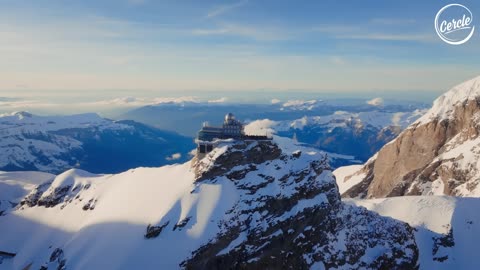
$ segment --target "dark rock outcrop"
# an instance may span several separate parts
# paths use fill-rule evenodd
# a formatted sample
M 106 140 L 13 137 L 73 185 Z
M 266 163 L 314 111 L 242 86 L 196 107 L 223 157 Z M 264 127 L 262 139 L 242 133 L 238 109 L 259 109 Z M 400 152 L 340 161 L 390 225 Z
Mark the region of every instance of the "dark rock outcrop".
M 147 233 L 143 236 L 148 239 L 153 238 L 154 238 L 158 237 L 165 227 L 168 226 L 169 222 L 166 222 L 165 224 L 158 226 L 153 226 L 149 224 L 147 227 L 146 232 Z
M 325 157 L 314 160 L 308 158 L 304 151 L 285 152 L 275 143 L 259 142 L 257 143 L 235 143 L 222 150 L 222 145 L 204 158 L 194 163 L 197 174 L 197 180 L 207 184 L 225 176 L 243 193 L 234 208 L 229 211 L 221 225 L 221 232 L 212 241 L 197 250 L 180 265 L 187 269 L 309 269 L 314 263 L 322 265 L 326 268 L 371 269 L 413 269 L 417 267 L 418 251 L 413 234 L 413 230 L 408 224 L 380 216 L 363 208 L 343 204 Z M 278 185 L 279 193 L 266 191 Z M 234 172 L 235 177 L 228 177 Z M 373 251 L 380 248 L 382 252 Z

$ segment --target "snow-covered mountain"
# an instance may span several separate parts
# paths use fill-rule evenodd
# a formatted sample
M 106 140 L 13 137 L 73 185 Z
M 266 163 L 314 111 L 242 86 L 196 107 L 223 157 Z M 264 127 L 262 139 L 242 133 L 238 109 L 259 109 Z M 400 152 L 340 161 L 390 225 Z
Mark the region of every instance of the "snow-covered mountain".
M 419 249 L 419 265 L 421 270 L 435 269 L 439 270 L 462 269 L 480 269 L 480 260 L 476 259 L 478 255 L 478 245 L 480 238 L 480 198 L 464 198 L 445 196 L 404 196 L 398 197 L 366 200 L 346 199 L 345 203 L 364 207 L 381 215 L 391 217 L 406 222 L 415 229 L 414 231 L 416 243 Z
M 455 87 L 437 99 L 430 110 L 423 116 L 411 125 L 394 140 L 386 145 L 359 170 L 341 181 L 346 182 L 351 179 L 358 183 L 349 189 L 344 195 L 350 197 L 363 197 L 374 198 L 407 195 L 433 195 L 480 196 L 480 139 L 479 135 L 480 127 L 480 76 Z
M 24 112 L 0 115 L 0 169 L 9 171 L 20 170 L 36 170 L 57 173 L 73 167 L 85 169 L 95 172 L 109 173 L 121 171 L 140 166 L 158 166 L 175 162 L 183 162 L 188 159 L 188 152 L 195 147 L 192 139 L 170 132 L 163 131 L 131 121 L 114 121 L 102 118 L 96 114 L 87 114 L 64 116 L 39 116 Z M 173 160 L 178 156 L 178 160 Z
M 76 169 L 69 170 L 37 186 L 26 196 L 13 202 L 19 204 L 0 215 L 0 250 L 4 256 L 0 269 L 165 269 L 256 269 L 260 268 L 279 269 L 413 269 L 417 266 L 419 254 L 412 227 L 402 222 L 373 213 L 364 208 L 342 203 L 333 175 L 323 152 L 297 145 L 288 139 L 275 137 L 273 141 L 224 141 L 202 159 L 195 158 L 190 162 L 156 168 L 137 168 L 119 174 L 99 175 Z
M 39 185 L 49 181 L 52 181 L 55 177 L 55 175 L 47 173 L 39 172 L 4 172 L 0 171 L 0 216 L 4 215 L 8 211 L 15 206 L 27 195 L 34 189 Z
M 384 145 L 396 137 L 401 131 L 420 117 L 426 111 L 420 110 L 404 112 L 372 111 L 355 113 L 342 111 L 338 111 L 333 114 L 324 116 L 306 116 L 295 120 L 273 121 L 268 119 L 253 121 L 246 128 L 247 133 L 264 135 L 274 133 L 280 136 L 293 138 L 300 142 L 306 143 L 328 152 L 348 156 L 352 156 L 354 158 L 337 158 L 332 164 L 333 167 L 343 166 L 348 164 L 363 163 L 367 160 Z

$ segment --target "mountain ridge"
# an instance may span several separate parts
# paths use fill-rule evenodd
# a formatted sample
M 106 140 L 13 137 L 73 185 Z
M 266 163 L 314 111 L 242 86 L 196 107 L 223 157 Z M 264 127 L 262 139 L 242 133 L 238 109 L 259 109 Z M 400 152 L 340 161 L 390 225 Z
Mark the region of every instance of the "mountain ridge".
M 156 166 L 187 161 L 189 153 L 195 146 L 192 139 L 169 131 L 163 131 L 129 120 L 115 121 L 103 118 L 93 113 L 63 116 L 39 116 L 24 112 L 16 112 L 0 116 L 0 147 L 2 151 L 0 155 L 0 170 L 12 171 L 27 170 L 36 170 L 55 173 L 59 173 L 70 168 L 81 168 L 96 172 L 109 173 L 118 172 L 141 166 Z M 180 158 L 176 160 L 169 158 L 176 153 Z
M 480 142 L 479 138 L 480 122 L 480 76 L 454 87 L 436 100 L 431 108 L 427 113 L 401 133 L 398 137 L 386 145 L 373 157 L 368 161 L 362 169 L 352 175 L 364 175 L 363 180 L 345 193 L 344 197 L 378 198 L 383 197 L 409 195 L 436 195 L 479 196 L 480 192 L 479 182 Z

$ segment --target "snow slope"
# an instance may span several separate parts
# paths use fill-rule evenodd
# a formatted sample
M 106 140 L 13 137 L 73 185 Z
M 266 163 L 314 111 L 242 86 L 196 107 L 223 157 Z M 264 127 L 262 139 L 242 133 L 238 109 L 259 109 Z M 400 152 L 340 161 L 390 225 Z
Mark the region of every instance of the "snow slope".
M 364 166 L 362 165 L 351 165 L 349 166 L 344 166 L 337 169 L 333 172 L 334 175 L 336 179 L 336 182 L 338 186 L 340 194 L 342 194 L 353 186 L 359 183 L 366 176 L 362 173 L 358 174 L 354 174 L 357 172 Z
M 79 170 L 70 170 L 58 176 L 41 197 L 47 197 L 58 187 L 67 187 L 78 192 L 69 195 L 64 204 L 53 207 L 25 207 L 0 220 L 2 230 L 16 233 L 6 235 L 0 243 L 0 249 L 19 252 L 14 261 L 13 268 L 18 269 L 34 261 L 33 267 L 37 269 L 47 261 L 54 249 L 60 247 L 65 251 L 65 257 L 69 258 L 68 265 L 73 269 L 98 269 L 102 268 L 115 269 L 130 269 L 138 267 L 144 259 L 149 258 L 149 269 L 156 268 L 173 269 L 196 248 L 214 236 L 216 231 L 214 226 L 205 226 L 213 220 L 218 220 L 235 199 L 231 185 L 227 182 L 216 185 L 206 185 L 192 195 L 194 177 L 187 163 L 182 165 L 157 168 L 139 168 L 116 175 L 95 175 Z M 185 230 L 163 234 L 161 242 L 143 239 L 147 225 L 161 223 L 163 219 L 177 223 L 183 220 L 188 215 L 193 217 L 194 225 Z M 116 260 L 104 260 L 113 256 Z M 88 210 L 82 210 L 88 204 Z
M 252 142 L 224 141 L 212 152 L 200 160 L 157 168 L 137 168 L 118 174 L 99 175 L 76 169 L 69 170 L 36 187 L 23 199 L 19 206 L 0 217 L 0 229 L 2 236 L 0 251 L 18 253 L 13 259 L 4 259 L 0 269 L 21 269 L 29 265 L 31 270 L 43 267 L 50 269 L 175 269 L 179 268 L 202 269 L 222 269 L 226 267 L 258 268 L 262 265 L 311 268 L 328 266 L 343 269 L 366 267 L 413 267 L 416 263 L 416 250 L 411 228 L 407 225 L 389 218 L 384 218 L 360 208 L 342 204 L 339 194 L 324 154 L 316 150 L 296 145 L 290 140 L 276 137 L 274 141 Z
M 37 186 L 45 182 L 51 181 L 54 177 L 54 175 L 46 173 L 38 172 L 6 172 L 0 171 L 0 216 L 11 208 L 16 206 L 21 200 Z
M 407 196 L 390 198 L 366 200 L 345 199 L 345 202 L 359 206 L 363 206 L 384 216 L 388 216 L 408 223 L 415 228 L 416 242 L 420 251 L 420 269 L 480 269 L 480 260 L 476 259 L 478 255 L 478 245 L 480 238 L 480 198 L 463 198 L 443 196 Z

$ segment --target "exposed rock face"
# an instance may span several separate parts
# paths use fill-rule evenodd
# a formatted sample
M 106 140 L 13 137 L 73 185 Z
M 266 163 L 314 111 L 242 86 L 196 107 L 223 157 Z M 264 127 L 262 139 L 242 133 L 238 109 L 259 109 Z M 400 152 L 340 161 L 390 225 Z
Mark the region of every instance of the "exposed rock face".
M 51 181 L 39 185 L 26 196 L 21 201 L 18 206 L 19 210 L 25 207 L 41 206 L 42 207 L 51 208 L 61 204 L 61 210 L 68 204 L 74 202 L 76 203 L 81 202 L 86 198 L 80 198 L 79 194 L 83 191 L 88 190 L 91 186 L 89 177 L 95 178 L 95 175 L 78 169 L 71 169 L 59 175 Z M 86 211 L 89 210 L 93 210 L 97 201 L 96 198 L 88 198 L 89 199 L 84 201 L 82 209 Z M 80 179 L 84 181 L 77 181 Z
M 236 228 L 223 235 L 216 241 L 200 248 L 184 265 L 188 269 L 224 269 L 228 268 L 237 269 L 310 269 L 314 263 L 323 264 L 326 269 L 335 268 L 357 269 L 361 268 L 372 269 L 415 269 L 418 252 L 415 242 L 411 238 L 413 230 L 406 225 L 400 226 L 391 220 L 384 219 L 361 208 L 340 205 L 331 208 L 325 205 L 307 209 L 281 222 L 273 224 L 265 230 L 250 228 Z M 380 246 L 385 249 L 385 255 L 369 257 L 374 248 Z M 232 249 L 228 250 L 237 239 L 245 237 L 244 241 Z M 405 250 L 399 249 L 397 245 L 404 246 Z M 377 228 L 376 232 L 372 232 L 372 228 Z
M 215 151 L 208 157 L 196 163 L 198 181 L 217 181 L 216 177 L 223 175 L 232 181 L 241 193 L 240 199 L 228 213 L 220 225 L 221 231 L 216 238 L 194 252 L 191 258 L 183 262 L 182 266 L 188 269 L 308 269 L 315 263 L 323 265 L 327 269 L 332 268 L 415 269 L 418 252 L 411 229 L 407 224 L 398 223 L 391 219 L 384 218 L 360 208 L 344 205 L 341 200 L 325 156 L 320 160 L 301 159 L 304 151 L 283 152 L 276 144 L 269 142 L 234 143 L 217 158 Z M 383 250 L 382 255 L 369 253 L 380 246 Z M 271 187 L 276 185 L 277 192 L 272 192 Z
M 368 161 L 361 172 L 365 174 L 364 180 L 346 192 L 343 196 L 350 197 L 362 197 L 373 198 L 408 195 L 420 195 L 441 194 L 465 196 L 479 194 L 479 180 L 480 142 L 479 138 L 480 122 L 480 77 L 457 86 L 435 101 L 433 108 L 424 116 L 400 134 L 398 138 L 383 147 L 374 158 Z
M 50 257 L 48 262 L 44 263 L 45 264 L 40 267 L 40 270 L 46 270 L 50 269 L 61 270 L 65 270 L 66 268 L 66 260 L 63 258 L 65 257 L 64 252 L 61 248 L 56 248 L 52 253 Z
M 254 165 L 279 158 L 281 154 L 281 150 L 272 141 L 238 141 L 230 146 L 226 152 L 218 156 L 212 155 L 208 155 L 204 158 L 200 160 L 194 159 L 193 166 L 195 170 L 197 181 L 200 181 L 227 173 L 237 166 L 249 165 L 247 169 L 243 169 L 240 171 L 234 171 L 229 173 L 228 178 L 243 178 L 246 172 L 256 169 Z
M 148 225 L 147 228 L 145 236 L 145 238 L 149 239 L 152 238 L 158 237 L 162 231 L 167 225 L 168 227 L 169 222 L 166 222 L 166 223 L 160 226 L 154 226 Z

